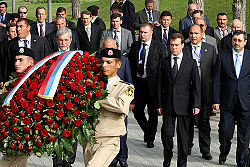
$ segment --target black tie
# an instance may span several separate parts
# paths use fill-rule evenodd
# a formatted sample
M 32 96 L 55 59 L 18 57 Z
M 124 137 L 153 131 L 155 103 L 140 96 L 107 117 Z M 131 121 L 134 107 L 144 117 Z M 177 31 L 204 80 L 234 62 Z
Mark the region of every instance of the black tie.
M 114 37 L 116 44 L 117 48 L 119 48 L 119 43 L 118 34 L 116 34 L 120 31 L 116 30 L 114 32 Z
M 27 44 L 28 40 L 23 40 L 24 44 L 24 48 L 25 46 L 27 49 Z
M 153 23 L 151 22 L 153 22 L 151 12 L 148 12 L 149 18 L 149 22 Z
M 3 19 L 4 15 L 4 14 L 1 13 L 0 16 L 1 14 L 1 24 L 4 20 L 4 17 Z
M 178 57 L 174 57 L 174 64 L 172 70 L 174 80 L 175 79 L 178 71 L 178 67 L 177 60 Z
M 167 35 L 167 31 L 166 33 L 167 29 L 162 29 L 164 30 L 163 37 L 163 44 L 165 45 L 166 49 L 167 50 L 168 50 L 167 41 L 168 40 Z
M 141 76 L 143 76 L 144 72 L 144 67 L 145 59 L 146 51 L 145 46 L 148 44 L 143 43 L 143 47 L 140 53 L 140 58 L 138 64 L 138 74 Z

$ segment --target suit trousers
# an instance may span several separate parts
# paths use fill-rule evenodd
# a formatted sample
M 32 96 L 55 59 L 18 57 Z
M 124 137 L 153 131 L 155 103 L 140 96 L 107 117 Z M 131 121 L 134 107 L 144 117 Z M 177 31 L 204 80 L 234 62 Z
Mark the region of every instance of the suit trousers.
M 177 133 L 177 144 L 178 150 L 177 167 L 186 167 L 187 165 L 188 146 L 189 130 L 189 126 L 190 116 L 187 116 L 177 115 L 174 113 L 169 113 L 171 114 L 163 115 L 163 122 L 161 130 L 161 137 L 164 149 L 163 154 L 164 152 L 164 158 L 163 167 L 166 167 L 171 166 L 171 160 L 173 156 L 173 145 L 174 147 L 173 139 L 175 131 L 175 122 L 177 118 L 177 129 L 176 127 Z
M 120 150 L 118 154 L 112 162 L 118 163 L 116 162 L 120 161 L 118 162 L 123 162 L 127 161 L 128 157 L 128 152 L 127 141 L 126 143 L 127 139 L 127 132 L 125 135 L 120 137 Z M 127 130 L 127 116 L 124 121 L 125 121 L 125 124 Z
M 120 136 L 112 136 L 108 137 L 103 137 L 95 138 L 92 147 L 89 142 L 84 149 L 83 147 L 84 159 L 85 167 L 108 167 L 112 161 L 116 156 L 119 152 L 120 146 Z
M 0 163 L 0 167 L 28 167 L 28 160 L 29 156 L 24 156 L 26 155 L 20 156 L 7 155 L 9 156 L 5 155 L 3 155 L 1 160 Z
M 158 118 L 157 107 L 155 103 L 155 98 L 151 96 L 149 90 L 147 82 L 147 79 L 136 78 L 135 91 L 135 107 L 133 110 L 134 116 L 144 133 L 144 141 L 147 142 L 153 142 L 155 139 L 156 132 L 157 130 Z M 146 106 L 147 104 L 148 112 L 148 119 L 147 119 L 144 111 Z
M 210 114 L 211 104 L 209 103 L 202 102 L 201 107 L 201 109 L 198 115 L 198 121 L 199 139 L 199 143 L 200 151 L 202 154 L 206 154 L 210 153 L 210 149 L 211 139 L 210 134 L 211 130 L 210 123 Z M 189 144 L 189 148 L 192 148 L 193 144 L 194 134 L 194 120 L 195 116 L 190 116 L 192 117 L 190 121 L 190 129 Z
M 221 110 L 220 114 L 219 131 L 220 152 L 220 154 L 226 156 L 229 154 L 231 146 L 231 140 L 232 140 L 235 127 L 235 121 L 237 121 L 237 144 L 236 157 L 236 161 L 238 165 L 242 165 L 244 164 L 244 160 L 247 155 L 247 151 L 249 146 L 249 138 L 250 118 L 250 112 L 248 111 L 244 111 L 242 108 L 239 100 L 237 100 L 236 106 L 234 110 L 232 111 Z

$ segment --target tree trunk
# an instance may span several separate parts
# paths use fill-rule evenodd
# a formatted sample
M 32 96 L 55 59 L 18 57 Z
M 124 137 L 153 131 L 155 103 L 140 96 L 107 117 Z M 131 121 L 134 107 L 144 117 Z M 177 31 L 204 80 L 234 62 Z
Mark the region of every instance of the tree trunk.
M 232 11 L 233 9 L 233 19 L 237 19 L 241 20 L 243 27 L 244 32 L 246 28 L 245 25 L 246 27 L 245 21 L 246 23 L 246 0 L 233 0 Z
M 80 4 L 80 0 L 72 0 L 72 17 L 73 19 L 77 19 L 81 17 L 80 15 L 81 13 Z
M 154 8 L 153 6 L 154 10 L 158 10 L 159 12 L 159 8 L 160 0 L 154 0 Z
M 188 4 L 192 3 L 197 4 L 198 9 L 202 10 L 204 13 L 204 0 L 189 0 Z

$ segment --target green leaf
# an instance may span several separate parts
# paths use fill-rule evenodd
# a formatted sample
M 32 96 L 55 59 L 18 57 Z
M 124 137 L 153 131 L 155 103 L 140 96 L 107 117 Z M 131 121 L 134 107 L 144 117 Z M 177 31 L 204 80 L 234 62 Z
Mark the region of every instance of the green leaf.
M 64 148 L 68 151 L 72 153 L 73 152 L 73 148 L 71 144 L 63 139 L 62 138 L 61 143 L 62 143 Z
M 47 154 L 50 155 L 52 155 L 50 154 L 54 151 L 54 147 L 52 141 L 51 143 L 46 145 Z
M 96 109 L 100 109 L 100 106 L 99 101 L 96 101 L 94 105 L 94 106 Z
M 85 144 L 85 139 L 84 135 L 82 131 L 82 128 L 79 128 L 77 132 L 77 138 L 80 145 L 84 146 Z
M 62 152 L 60 150 L 59 143 L 58 145 L 58 141 L 57 139 L 54 146 L 55 150 L 55 151 L 58 157 L 61 158 L 62 156 Z

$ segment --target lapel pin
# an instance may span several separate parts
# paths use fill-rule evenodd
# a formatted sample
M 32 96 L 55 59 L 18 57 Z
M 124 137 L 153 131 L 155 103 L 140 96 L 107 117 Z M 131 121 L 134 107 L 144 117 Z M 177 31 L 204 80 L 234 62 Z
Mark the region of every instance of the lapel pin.
M 207 51 L 207 49 L 204 50 Z

